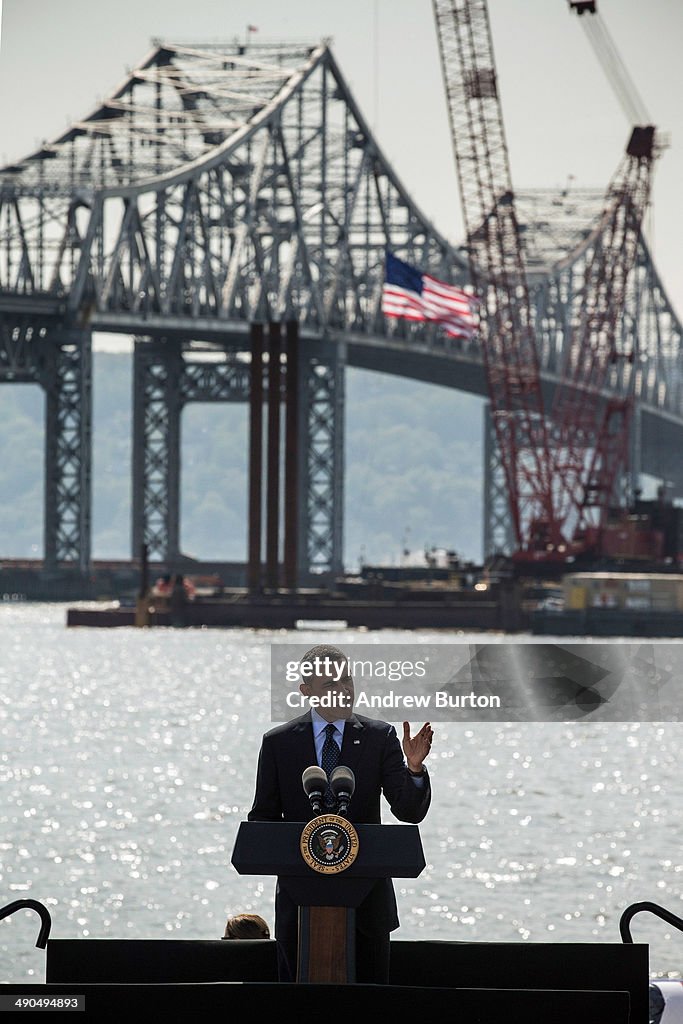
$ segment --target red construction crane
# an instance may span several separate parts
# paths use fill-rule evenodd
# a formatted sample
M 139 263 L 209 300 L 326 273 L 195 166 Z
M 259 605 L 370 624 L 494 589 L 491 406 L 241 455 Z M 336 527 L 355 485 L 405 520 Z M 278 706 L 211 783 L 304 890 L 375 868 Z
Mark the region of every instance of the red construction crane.
M 615 497 L 614 493 L 618 478 L 628 465 L 630 427 L 638 355 L 632 333 L 623 338 L 620 331 L 630 273 L 634 267 L 643 219 L 649 202 L 653 164 L 661 148 L 656 132 L 598 13 L 596 0 L 570 0 L 570 8 L 577 12 L 631 122 L 632 128 L 624 159 L 607 192 L 604 209 L 580 291 L 575 300 L 570 332 L 565 344 L 563 371 L 553 404 L 555 475 L 558 487 L 557 517 L 565 530 L 573 535 L 577 544 L 599 549 L 600 531 Z
M 466 230 L 471 277 L 484 306 L 480 335 L 493 423 L 501 455 L 520 560 L 558 560 L 594 545 L 608 510 L 618 474 L 626 464 L 636 356 L 632 340 L 624 341 L 619 332 L 629 274 L 634 265 L 642 219 L 649 200 L 652 165 L 657 149 L 655 134 L 596 9 L 596 0 L 569 3 L 590 24 L 589 33 L 634 125 L 622 166 L 610 186 L 565 348 L 563 374 L 553 402 L 552 444 L 543 406 L 539 366 L 519 228 L 516 215 L 486 0 L 432 0 Z
M 517 543 L 520 550 L 564 546 L 553 509 L 551 464 L 548 458 L 548 438 L 524 259 L 515 207 L 486 0 L 433 0 L 452 139 L 457 167 L 472 282 L 479 294 L 483 309 L 480 332 L 492 419 L 499 447 Z

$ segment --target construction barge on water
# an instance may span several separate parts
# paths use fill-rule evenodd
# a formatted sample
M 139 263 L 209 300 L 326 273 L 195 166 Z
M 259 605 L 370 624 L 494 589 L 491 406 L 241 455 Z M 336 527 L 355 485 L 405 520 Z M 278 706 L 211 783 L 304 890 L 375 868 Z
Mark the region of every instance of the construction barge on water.
M 327 588 L 276 589 L 252 593 L 245 587 L 223 587 L 218 580 L 177 576 L 165 594 L 156 585 L 133 601 L 70 607 L 67 614 L 67 625 L 96 627 L 145 626 L 293 629 L 311 627 L 416 630 L 439 629 L 466 631 L 530 632 L 547 636 L 624 636 L 683 637 L 683 574 L 678 572 L 608 571 L 566 573 L 560 580 L 518 578 L 501 566 L 497 574 L 494 567 L 474 573 L 368 567 L 355 577 L 343 577 Z
M 137 626 L 214 627 L 289 629 L 312 627 L 414 630 L 443 629 L 471 632 L 481 631 L 526 632 L 548 636 L 622 636 L 683 637 L 683 574 L 571 574 L 559 589 L 505 581 L 491 583 L 484 592 L 430 591 L 410 587 L 379 600 L 376 595 L 350 596 L 336 591 L 308 590 L 251 595 L 245 590 L 225 591 L 214 597 L 199 595 L 192 600 L 151 601 L 142 605 L 73 606 L 67 610 L 67 625 L 97 627 Z M 568 593 L 575 606 L 564 607 L 562 595 Z
M 375 629 L 525 632 L 546 636 L 618 636 L 683 637 L 683 509 L 659 502 L 639 502 L 636 508 L 615 515 L 602 534 L 602 552 L 591 557 L 560 560 L 495 556 L 483 566 L 461 561 L 452 551 L 427 554 L 425 566 L 365 566 L 356 574 L 320 577 L 309 575 L 303 586 L 286 564 L 202 563 L 183 557 L 173 564 L 147 563 L 142 551 L 140 561 L 96 562 L 88 573 L 78 573 L 72 568 L 49 572 L 40 562 L 0 562 L 0 599 L 3 603 L 26 600 L 80 602 L 67 610 L 67 625 L 95 627 L 156 626 L 294 629 L 308 626 Z

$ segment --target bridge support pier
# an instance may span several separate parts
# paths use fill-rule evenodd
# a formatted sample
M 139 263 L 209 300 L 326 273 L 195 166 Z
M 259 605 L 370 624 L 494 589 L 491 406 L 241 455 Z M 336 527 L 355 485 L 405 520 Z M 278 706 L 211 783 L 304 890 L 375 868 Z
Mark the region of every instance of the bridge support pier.
M 149 558 L 162 560 L 169 566 L 179 559 L 180 444 L 180 415 L 181 411 L 180 380 L 182 365 L 181 343 L 161 338 L 150 341 L 136 338 L 134 352 L 133 383 L 133 445 L 132 558 L 139 557 L 143 542 L 147 544 Z
M 245 346 L 245 339 L 232 338 L 226 347 L 215 345 L 216 354 L 224 353 L 226 361 L 215 363 L 193 363 L 187 339 L 137 338 L 134 349 L 132 558 L 139 557 L 142 543 L 146 543 L 150 560 L 164 561 L 170 568 L 180 560 L 179 514 L 180 492 L 180 414 L 188 401 L 248 401 L 250 388 L 248 364 L 235 358 Z M 296 489 L 297 531 L 296 556 L 298 583 L 313 583 L 343 570 L 344 377 L 345 353 L 343 342 L 299 337 L 296 372 L 298 453 Z
M 89 571 L 91 554 L 91 467 L 92 445 L 92 361 L 91 334 L 90 330 L 62 328 L 50 338 L 45 348 L 45 363 L 42 383 L 46 393 L 45 444 L 45 548 L 44 562 L 46 569 L 54 569 L 62 563 L 71 563 L 85 574 Z
M 0 383 L 35 383 L 45 390 L 44 529 L 44 567 L 52 572 L 60 568 L 74 569 L 84 574 L 90 570 L 91 547 L 92 362 L 90 330 L 66 326 L 58 320 L 27 315 L 18 317 L 5 316 L 0 319 Z
M 514 550 L 514 532 L 509 506 L 504 472 L 490 410 L 490 402 L 485 402 L 483 418 L 484 443 L 483 554 L 485 559 L 494 554 L 511 554 Z
M 632 501 L 641 485 L 642 459 L 642 412 L 636 403 L 632 412 L 630 427 L 629 488 L 629 497 Z
M 300 450 L 305 454 L 300 463 L 299 498 L 299 577 L 309 575 L 313 581 L 323 575 L 339 574 L 343 568 L 344 443 L 344 371 L 346 358 L 345 343 L 301 339 L 299 365 L 300 387 Z

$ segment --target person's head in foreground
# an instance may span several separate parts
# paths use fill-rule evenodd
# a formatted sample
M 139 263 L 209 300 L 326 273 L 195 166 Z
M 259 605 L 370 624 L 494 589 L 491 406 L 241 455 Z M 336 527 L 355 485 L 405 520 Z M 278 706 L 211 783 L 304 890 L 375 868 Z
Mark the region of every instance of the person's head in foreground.
M 261 916 L 256 914 L 243 913 L 229 917 L 226 922 L 225 933 L 222 938 L 225 939 L 270 939 L 270 934 L 269 928 L 266 922 Z

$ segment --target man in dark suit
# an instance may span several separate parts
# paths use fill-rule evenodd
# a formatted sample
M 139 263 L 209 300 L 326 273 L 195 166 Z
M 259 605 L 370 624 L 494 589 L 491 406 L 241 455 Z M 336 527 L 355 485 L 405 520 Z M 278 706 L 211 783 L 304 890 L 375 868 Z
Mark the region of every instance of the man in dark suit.
M 316 706 L 292 722 L 274 728 L 264 735 L 258 762 L 255 798 L 248 820 L 307 822 L 311 817 L 311 806 L 301 784 L 302 771 L 315 763 L 325 767 L 332 752 L 334 762 L 351 768 L 357 779 L 347 818 L 355 823 L 380 823 L 380 794 L 384 794 L 395 817 L 404 822 L 420 823 L 428 811 L 431 795 L 430 779 L 423 763 L 430 750 L 433 735 L 429 722 L 412 738 L 407 721 L 403 723 L 403 754 L 393 725 L 353 714 L 353 683 L 343 651 L 330 645 L 317 645 L 303 656 L 300 666 L 316 666 L 316 672 L 299 685 L 300 692 L 312 701 L 331 694 L 331 706 Z M 389 970 L 389 933 L 399 925 L 392 881 L 384 878 L 375 883 L 369 895 L 356 911 L 356 980 L 386 984 Z M 296 980 L 297 932 L 297 907 L 278 884 L 276 892 L 275 936 L 278 941 L 278 967 L 280 981 Z M 320 668 L 326 657 L 334 666 L 346 666 L 344 671 Z

